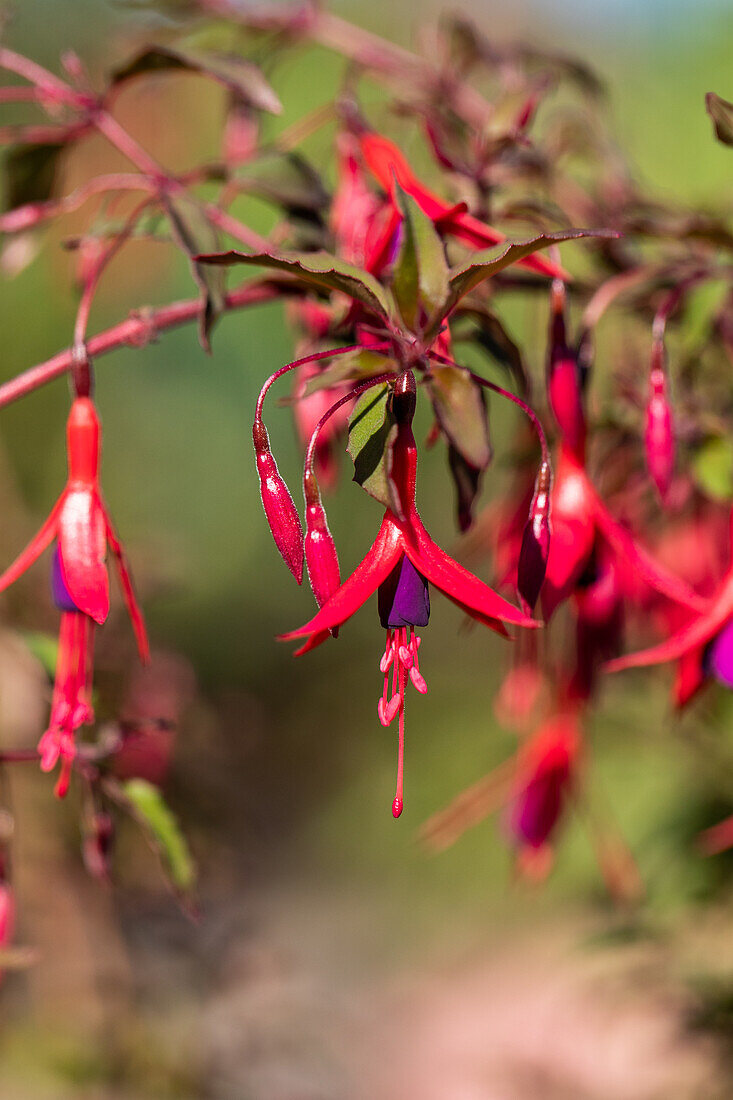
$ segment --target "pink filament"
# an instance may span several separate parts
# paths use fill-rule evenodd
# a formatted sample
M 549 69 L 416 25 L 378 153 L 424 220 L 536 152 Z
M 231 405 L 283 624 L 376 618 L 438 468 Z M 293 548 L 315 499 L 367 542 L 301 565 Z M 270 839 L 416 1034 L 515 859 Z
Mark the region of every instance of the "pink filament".
M 395 799 L 391 808 L 395 819 L 401 815 L 403 808 L 404 737 L 404 696 L 408 678 L 418 692 L 425 694 L 428 686 L 419 670 L 418 650 L 422 640 L 414 633 L 412 626 L 387 630 L 385 652 L 380 662 L 380 670 L 384 676 L 383 691 L 378 703 L 378 715 L 382 726 L 389 726 L 395 717 L 399 715 L 398 744 L 398 760 Z M 389 690 L 390 673 L 392 677 L 391 696 Z

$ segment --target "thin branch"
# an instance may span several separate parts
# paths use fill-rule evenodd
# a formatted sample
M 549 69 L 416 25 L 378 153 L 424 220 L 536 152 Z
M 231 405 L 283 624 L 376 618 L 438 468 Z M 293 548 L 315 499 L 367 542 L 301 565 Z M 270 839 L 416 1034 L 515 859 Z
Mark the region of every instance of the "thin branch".
M 201 311 L 201 299 L 197 298 L 177 302 L 157 309 L 143 308 L 132 312 L 127 319 L 89 339 L 87 343 L 88 354 L 92 359 L 124 346 L 142 347 L 160 333 L 198 319 Z M 73 349 L 70 348 L 27 370 L 0 386 L 0 409 L 67 372 L 73 366 Z M 273 282 L 251 282 L 226 295 L 223 311 L 227 312 L 277 299 L 283 295 L 284 287 Z

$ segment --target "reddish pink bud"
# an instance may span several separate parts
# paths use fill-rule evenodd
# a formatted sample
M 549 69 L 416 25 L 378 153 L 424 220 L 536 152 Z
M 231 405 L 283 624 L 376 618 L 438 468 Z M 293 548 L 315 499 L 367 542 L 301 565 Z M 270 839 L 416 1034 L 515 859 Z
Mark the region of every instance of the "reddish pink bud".
M 306 507 L 305 557 L 310 585 L 320 608 L 340 586 L 340 572 L 336 547 L 328 525 L 326 514 L 322 504 L 316 480 L 312 473 L 308 473 L 304 483 Z
M 550 525 L 550 493 L 552 477 L 549 461 L 543 460 L 537 475 L 534 492 L 527 522 L 524 529 L 518 565 L 517 586 L 521 598 L 531 610 L 536 604 L 545 576 L 549 554 L 551 530 Z
M 563 284 L 556 281 L 553 285 L 551 302 L 550 341 L 547 371 L 548 397 L 553 414 L 564 441 L 577 457 L 582 457 L 585 445 L 586 429 L 582 390 L 581 374 L 575 354 L 567 344 L 564 314 L 565 294 Z
M 250 160 L 257 150 L 259 135 L 259 123 L 257 115 L 243 100 L 235 99 L 230 105 L 224 128 L 222 140 L 222 154 L 225 164 L 231 167 L 243 164 Z
M 15 898 L 10 884 L 3 880 L 0 884 L 0 950 L 6 949 L 12 940 L 15 924 Z M 0 969 L 0 981 L 4 972 Z
M 260 484 L 262 504 L 275 542 L 282 557 L 298 584 L 302 584 L 304 551 L 304 541 L 300 517 L 289 490 L 279 471 L 271 451 L 267 429 L 258 418 L 253 425 L 253 438 L 256 456 L 256 463 Z
M 646 409 L 644 440 L 646 462 L 649 473 L 657 488 L 661 499 L 665 499 L 671 484 L 675 459 L 675 443 L 672 413 L 668 395 L 667 377 L 665 369 L 663 344 L 656 342 L 652 351 L 652 361 L 649 382 L 649 397 Z

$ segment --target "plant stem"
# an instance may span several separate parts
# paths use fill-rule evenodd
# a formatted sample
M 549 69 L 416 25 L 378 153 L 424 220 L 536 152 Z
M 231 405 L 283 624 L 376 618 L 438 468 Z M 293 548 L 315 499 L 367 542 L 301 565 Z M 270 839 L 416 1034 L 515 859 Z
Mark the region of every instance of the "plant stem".
M 201 309 L 200 297 L 172 303 L 157 309 L 146 307 L 133 311 L 127 319 L 89 339 L 87 343 L 88 355 L 93 358 L 124 346 L 142 347 L 161 332 L 198 319 Z M 0 409 L 69 371 L 73 364 L 73 349 L 69 348 L 18 375 L 0 386 Z M 252 282 L 227 294 L 224 305 L 224 313 L 281 298 L 286 289 L 277 283 Z

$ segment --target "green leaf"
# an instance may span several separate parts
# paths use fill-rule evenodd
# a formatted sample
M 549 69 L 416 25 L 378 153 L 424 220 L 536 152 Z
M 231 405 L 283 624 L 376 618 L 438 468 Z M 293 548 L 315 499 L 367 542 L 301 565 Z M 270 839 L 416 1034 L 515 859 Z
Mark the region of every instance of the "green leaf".
M 395 192 L 402 215 L 403 236 L 393 275 L 393 292 L 402 318 L 411 329 L 417 330 L 423 311 L 429 321 L 436 315 L 441 317 L 448 294 L 448 270 L 443 245 L 432 223 L 415 201 L 395 182 Z
M 28 203 L 45 202 L 54 195 L 59 161 L 65 147 L 62 143 L 16 145 L 10 149 L 4 158 L 4 179 L 5 183 L 4 210 L 11 210 Z
M 390 386 L 385 384 L 363 394 L 358 401 L 349 421 L 349 436 L 347 450 L 354 464 L 354 480 L 370 495 L 386 507 L 398 512 L 399 504 L 390 478 L 391 458 L 391 449 L 397 433 L 397 425 L 392 414 L 389 400 Z
M 725 437 L 712 436 L 697 451 L 692 461 L 692 473 L 695 480 L 703 491 L 712 499 L 727 502 L 733 498 L 733 441 Z
M 203 302 L 199 325 L 200 342 L 206 351 L 210 351 L 210 333 L 217 318 L 223 310 L 225 302 L 225 281 L 223 273 L 216 268 L 198 262 L 197 255 L 217 247 L 218 241 L 216 234 L 200 204 L 186 193 L 174 194 L 166 193 L 161 200 L 169 219 L 174 237 L 179 245 L 189 258 L 193 275 L 202 292 Z
M 157 850 L 173 885 L 182 893 L 189 893 L 194 886 L 196 875 L 195 867 L 185 838 L 174 815 L 157 787 L 145 780 L 137 778 L 122 783 L 121 787 L 133 810 L 135 817 Z
M 733 104 L 714 93 L 710 92 L 706 94 L 705 100 L 707 112 L 713 122 L 716 137 L 723 144 L 733 146 Z
M 460 309 L 460 315 L 474 320 L 477 326 L 475 331 L 465 336 L 459 336 L 458 339 L 470 340 L 477 344 L 513 375 L 523 393 L 528 394 L 530 387 L 530 379 L 521 351 L 498 316 L 482 304 L 478 309 Z
M 297 152 L 269 152 L 236 168 L 230 178 L 243 191 L 256 195 L 288 209 L 304 210 L 316 212 L 325 210 L 329 205 L 330 197 L 319 175 L 309 162 Z
M 39 661 L 49 678 L 53 679 L 55 675 L 59 645 L 57 636 L 40 631 L 38 632 L 22 632 L 21 636 L 28 649 L 34 658 Z
M 137 76 L 161 71 L 180 70 L 198 73 L 210 77 L 225 86 L 228 90 L 253 107 L 275 114 L 282 113 L 282 106 L 277 96 L 259 69 L 252 63 L 236 55 L 190 52 L 163 46 L 154 46 L 145 49 L 134 57 L 126 64 L 113 72 L 111 82 L 115 85 Z
M 485 280 L 497 274 L 505 268 L 536 251 L 564 241 L 588 238 L 616 239 L 620 236 L 617 232 L 603 229 L 598 230 L 577 229 L 547 234 L 540 234 L 533 238 L 517 241 L 504 241 L 488 249 L 473 254 L 469 260 L 450 271 L 450 287 L 448 308 L 452 308 L 462 297 Z
M 307 286 L 339 291 L 361 302 L 372 312 L 386 320 L 389 313 L 389 304 L 384 289 L 372 275 L 325 252 L 303 253 L 243 253 L 236 250 L 222 253 L 203 254 L 196 257 L 201 263 L 228 266 L 241 263 L 249 265 L 278 269 L 290 273 Z
M 436 417 L 442 430 L 456 451 L 474 468 L 482 470 L 488 466 L 492 456 L 485 400 L 482 389 L 464 368 L 431 363 L 427 383 Z
M 472 525 L 474 521 L 474 505 L 479 492 L 482 471 L 468 463 L 450 442 L 448 449 L 449 467 L 456 491 L 456 510 L 458 527 L 461 532 L 467 531 Z

